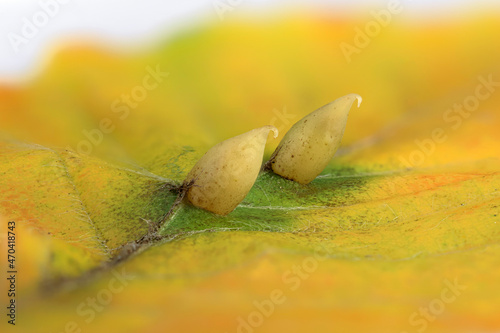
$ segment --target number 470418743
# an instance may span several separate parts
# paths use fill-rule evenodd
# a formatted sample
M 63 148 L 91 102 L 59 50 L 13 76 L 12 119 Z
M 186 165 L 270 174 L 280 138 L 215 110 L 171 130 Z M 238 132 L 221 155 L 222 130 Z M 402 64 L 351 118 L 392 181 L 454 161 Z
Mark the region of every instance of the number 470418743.
M 10 221 L 9 223 L 8 221 L 8 233 L 7 237 L 8 243 L 8 257 L 9 267 L 11 270 L 15 269 L 15 256 L 16 248 L 15 250 L 16 240 L 16 236 L 14 231 L 15 229 L 15 223 L 14 221 Z

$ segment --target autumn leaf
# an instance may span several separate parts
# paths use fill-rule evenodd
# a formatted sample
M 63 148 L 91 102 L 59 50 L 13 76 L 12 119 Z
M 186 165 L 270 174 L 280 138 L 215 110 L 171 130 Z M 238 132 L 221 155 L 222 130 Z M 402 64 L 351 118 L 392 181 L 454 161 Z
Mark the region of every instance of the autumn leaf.
M 499 89 L 498 61 L 500 50 L 494 32 L 500 28 L 497 18 L 482 17 L 471 21 L 434 26 L 412 27 L 394 23 L 348 63 L 337 45 L 352 40 L 352 27 L 363 23 L 313 17 L 301 20 L 294 17 L 268 23 L 226 23 L 188 32 L 150 52 L 127 57 L 90 46 L 67 48 L 56 55 L 42 75 L 25 87 L 1 86 L 0 217 L 5 233 L 8 221 L 16 221 L 19 278 L 17 330 L 24 332 L 116 331 L 121 332 L 282 332 L 393 332 L 461 332 L 498 330 L 500 230 Z M 162 224 L 164 216 L 170 210 L 190 169 L 211 146 L 232 136 L 269 124 L 279 127 L 281 138 L 296 121 L 324 104 L 353 91 L 363 96 L 363 105 L 350 113 L 341 149 L 322 174 L 307 186 L 292 182 L 269 171 L 262 172 L 245 200 L 229 216 L 216 215 L 182 202 Z M 266 159 L 276 147 L 278 141 L 267 143 Z

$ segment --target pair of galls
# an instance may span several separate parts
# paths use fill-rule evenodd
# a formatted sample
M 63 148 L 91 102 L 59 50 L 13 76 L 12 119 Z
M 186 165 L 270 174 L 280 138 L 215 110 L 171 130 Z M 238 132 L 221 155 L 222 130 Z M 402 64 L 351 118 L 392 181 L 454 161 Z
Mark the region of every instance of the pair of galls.
M 193 205 L 220 215 L 226 215 L 233 211 L 246 196 L 251 189 L 257 178 L 261 168 L 265 145 L 270 131 L 274 131 L 274 138 L 278 137 L 278 130 L 273 126 L 264 126 L 224 141 L 216 145 L 206 152 L 189 173 L 184 183 L 193 185 L 186 191 L 187 198 Z M 353 102 L 357 99 L 359 108 L 362 100 L 361 96 L 354 94 L 348 94 L 316 110 L 295 123 L 282 140 L 268 162 L 275 173 L 285 178 L 304 184 L 308 184 L 318 176 L 330 162 L 340 145 L 345 128 L 348 114 Z

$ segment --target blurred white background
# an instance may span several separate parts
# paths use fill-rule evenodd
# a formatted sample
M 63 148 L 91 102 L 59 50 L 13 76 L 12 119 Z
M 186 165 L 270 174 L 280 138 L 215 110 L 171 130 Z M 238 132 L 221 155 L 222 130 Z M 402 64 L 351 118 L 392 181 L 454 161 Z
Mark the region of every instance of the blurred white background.
M 49 58 L 54 46 L 76 40 L 89 39 L 127 51 L 145 47 L 174 34 L 189 25 L 211 20 L 217 21 L 221 19 L 215 7 L 223 8 L 225 4 L 233 7 L 223 15 L 225 20 L 239 13 L 256 12 L 261 15 L 297 9 L 314 8 L 324 11 L 326 9 L 339 14 L 347 12 L 359 12 L 386 7 L 389 1 L 371 0 L 356 1 L 342 0 L 210 0 L 87 0 L 0 0 L 0 82 L 13 81 L 34 71 Z M 435 19 L 439 17 L 447 18 L 469 11 L 488 8 L 500 9 L 500 0 L 399 0 L 405 6 L 404 17 L 410 19 Z

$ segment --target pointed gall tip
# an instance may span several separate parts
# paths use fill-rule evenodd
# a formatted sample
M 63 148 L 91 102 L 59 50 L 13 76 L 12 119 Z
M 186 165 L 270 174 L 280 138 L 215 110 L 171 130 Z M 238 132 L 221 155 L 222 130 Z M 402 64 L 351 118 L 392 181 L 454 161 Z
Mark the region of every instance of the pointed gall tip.
M 358 94 L 353 93 L 346 96 L 351 97 L 352 97 L 356 99 L 357 99 L 358 103 L 357 107 L 358 105 L 358 109 L 359 108 L 362 102 L 362 97 Z
M 273 132 L 273 137 L 276 139 L 278 137 L 279 133 L 278 129 L 275 127 L 271 125 L 269 125 L 265 127 L 268 129 L 268 130 Z

